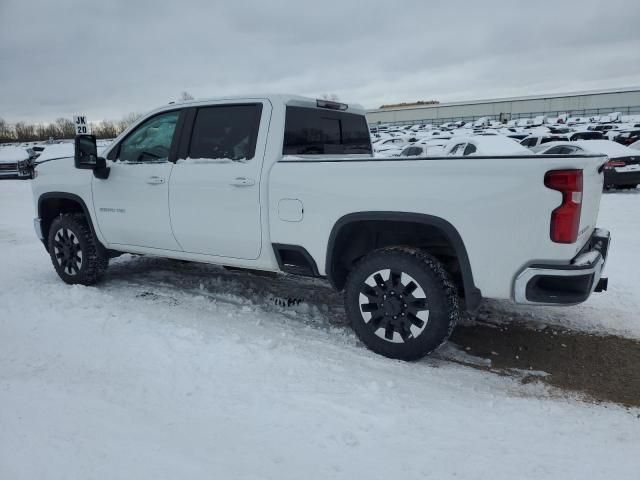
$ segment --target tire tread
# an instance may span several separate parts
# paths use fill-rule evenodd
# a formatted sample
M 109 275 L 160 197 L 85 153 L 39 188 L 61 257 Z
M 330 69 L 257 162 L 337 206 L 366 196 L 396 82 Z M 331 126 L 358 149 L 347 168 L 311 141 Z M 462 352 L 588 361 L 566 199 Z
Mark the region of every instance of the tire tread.
M 354 278 L 358 273 L 358 268 L 364 262 L 377 255 L 388 255 L 390 260 L 399 257 L 413 261 L 422 266 L 426 273 L 434 275 L 438 284 L 442 288 L 447 316 L 446 333 L 440 338 L 435 346 L 421 351 L 412 351 L 391 353 L 394 344 L 389 343 L 387 349 L 377 349 L 368 344 L 367 339 L 363 337 L 361 328 L 353 328 L 360 341 L 378 353 L 387 356 L 404 360 L 417 360 L 433 352 L 445 343 L 452 333 L 460 317 L 460 307 L 457 289 L 450 276 L 441 263 L 425 250 L 406 246 L 394 246 L 376 250 L 361 259 L 351 270 L 347 278 L 345 293 L 345 306 L 349 317 L 353 318 L 352 315 L 357 312 L 350 312 L 348 294 L 350 288 L 357 288 L 354 284 Z
M 74 213 L 70 214 L 63 214 L 54 219 L 49 230 L 49 249 L 52 262 L 61 279 L 69 284 L 93 285 L 99 282 L 103 277 L 108 267 L 109 258 L 104 248 L 99 244 L 92 231 L 84 214 L 80 213 Z M 84 243 L 83 254 L 83 263 L 86 259 L 86 264 L 79 274 L 74 276 L 62 275 L 53 256 L 53 250 L 51 247 L 51 241 L 52 237 L 58 229 L 65 226 L 69 227 L 81 237 Z

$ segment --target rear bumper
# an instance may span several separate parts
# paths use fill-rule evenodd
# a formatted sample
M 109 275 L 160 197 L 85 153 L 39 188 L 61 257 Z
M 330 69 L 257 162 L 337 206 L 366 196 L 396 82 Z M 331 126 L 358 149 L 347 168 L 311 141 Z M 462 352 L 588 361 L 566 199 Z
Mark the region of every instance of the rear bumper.
M 592 236 L 583 249 L 568 265 L 553 265 L 535 264 L 524 269 L 517 277 L 514 284 L 514 298 L 517 303 L 526 304 L 553 305 L 574 305 L 585 301 L 593 292 L 607 290 L 607 279 L 601 277 L 606 261 L 610 240 L 610 232 L 603 229 L 596 229 Z
M 627 185 L 640 184 L 640 171 L 617 172 L 612 169 L 604 169 L 604 186 L 612 185 L 614 186 Z

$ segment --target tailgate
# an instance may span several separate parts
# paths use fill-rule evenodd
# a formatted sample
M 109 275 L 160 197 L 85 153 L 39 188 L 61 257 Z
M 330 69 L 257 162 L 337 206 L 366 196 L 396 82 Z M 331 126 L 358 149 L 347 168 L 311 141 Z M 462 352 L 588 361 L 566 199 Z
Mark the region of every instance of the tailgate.
M 603 188 L 604 179 L 603 166 L 607 160 L 606 156 L 579 159 L 583 167 L 583 192 L 579 232 L 577 243 L 581 248 L 589 239 L 596 226 L 597 219 Z

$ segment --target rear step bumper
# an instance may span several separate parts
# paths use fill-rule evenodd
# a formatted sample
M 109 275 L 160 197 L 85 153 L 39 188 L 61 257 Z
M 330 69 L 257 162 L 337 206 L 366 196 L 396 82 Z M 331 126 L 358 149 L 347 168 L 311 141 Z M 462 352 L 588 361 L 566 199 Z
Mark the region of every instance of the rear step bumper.
M 589 241 L 578 255 L 573 259 L 569 265 L 532 265 L 526 268 L 517 276 L 514 286 L 514 298 L 516 303 L 525 304 L 552 305 L 573 305 L 583 302 L 594 292 L 606 291 L 608 279 L 601 277 L 606 261 L 610 240 L 610 232 L 603 229 L 596 229 Z

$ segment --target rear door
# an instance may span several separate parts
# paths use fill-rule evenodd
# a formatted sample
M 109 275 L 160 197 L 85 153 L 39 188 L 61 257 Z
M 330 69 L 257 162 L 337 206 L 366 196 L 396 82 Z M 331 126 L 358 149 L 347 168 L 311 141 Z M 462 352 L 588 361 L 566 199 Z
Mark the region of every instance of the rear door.
M 244 103 L 222 103 L 191 109 L 180 144 L 178 160 L 173 170 L 169 186 L 169 204 L 172 226 L 175 237 L 186 252 L 242 259 L 257 259 L 261 249 L 260 179 L 271 112 L 271 104 L 266 100 Z

